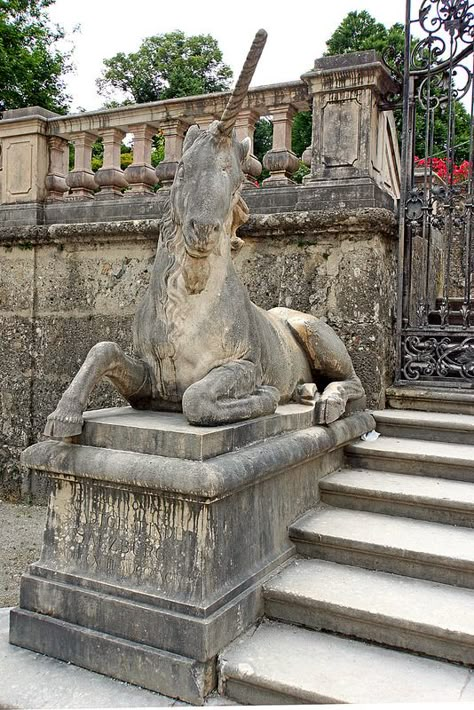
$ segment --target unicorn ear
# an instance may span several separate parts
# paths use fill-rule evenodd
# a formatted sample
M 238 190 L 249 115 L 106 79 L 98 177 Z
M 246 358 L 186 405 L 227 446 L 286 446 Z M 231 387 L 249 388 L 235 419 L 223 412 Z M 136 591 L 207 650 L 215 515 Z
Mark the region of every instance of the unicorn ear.
M 242 164 L 246 160 L 250 153 L 251 149 L 251 140 L 248 136 L 242 140 L 240 144 L 241 156 L 241 162 Z
M 183 146 L 183 153 L 193 144 L 200 132 L 200 129 L 198 125 L 194 124 L 188 130 L 186 134 Z

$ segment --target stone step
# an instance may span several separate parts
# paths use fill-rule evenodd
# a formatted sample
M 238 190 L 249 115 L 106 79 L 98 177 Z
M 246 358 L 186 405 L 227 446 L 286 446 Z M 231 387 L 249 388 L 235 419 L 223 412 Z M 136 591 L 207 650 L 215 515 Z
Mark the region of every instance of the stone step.
M 226 695 L 243 704 L 259 705 L 288 704 L 358 703 L 450 702 L 474 700 L 474 679 L 468 669 L 450 664 L 323 633 L 272 622 L 266 622 L 246 636 L 233 643 L 220 657 L 222 689 Z
M 301 555 L 330 561 L 450 584 L 461 587 L 474 588 L 474 530 L 463 527 L 457 528 L 442 524 L 360 511 L 333 508 L 324 505 L 305 514 L 289 527 L 290 537 Z
M 474 416 L 463 414 L 420 412 L 415 410 L 401 410 L 387 409 L 372 412 L 377 424 L 376 429 L 381 435 L 397 438 L 409 438 L 413 439 L 464 444 L 470 445 L 474 440 Z
M 398 438 L 382 436 L 375 441 L 358 441 L 348 445 L 345 449 L 347 460 L 353 467 L 392 472 L 435 477 L 474 482 L 474 446 L 470 445 L 441 442 L 428 442 L 423 440 Z
M 474 393 L 471 387 L 455 389 L 451 387 L 437 387 L 425 384 L 411 385 L 407 383 L 402 385 L 395 385 L 386 389 L 386 396 L 387 406 L 397 409 L 420 410 L 426 412 L 449 412 L 455 414 L 461 414 L 474 415 Z
M 297 559 L 267 583 L 264 588 L 265 612 L 268 617 L 318 630 L 326 630 L 465 664 L 474 664 L 474 591 L 382 572 L 367 570 L 315 559 Z
M 474 484 L 466 482 L 381 471 L 348 468 L 328 475 L 320 481 L 321 501 L 336 507 L 367 511 L 395 516 L 400 516 L 465 527 L 474 527 Z

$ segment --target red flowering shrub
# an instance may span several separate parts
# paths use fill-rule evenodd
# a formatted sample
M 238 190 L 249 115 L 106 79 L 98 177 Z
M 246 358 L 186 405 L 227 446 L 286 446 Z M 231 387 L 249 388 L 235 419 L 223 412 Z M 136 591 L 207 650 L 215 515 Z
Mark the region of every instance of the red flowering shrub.
M 415 156 L 415 167 L 432 167 L 434 173 L 435 173 L 448 184 L 451 183 L 451 176 L 447 161 L 444 159 L 435 157 L 426 159 L 421 159 Z M 454 164 L 452 172 L 452 183 L 460 183 L 468 180 L 470 173 L 469 169 L 470 165 L 468 160 L 465 160 L 459 165 Z

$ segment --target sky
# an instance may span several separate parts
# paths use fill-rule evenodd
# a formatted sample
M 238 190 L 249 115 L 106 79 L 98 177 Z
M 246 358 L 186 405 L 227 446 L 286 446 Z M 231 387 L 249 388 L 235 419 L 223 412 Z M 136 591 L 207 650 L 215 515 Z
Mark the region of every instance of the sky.
M 187 35 L 210 34 L 216 39 L 223 54 L 223 59 L 232 69 L 236 78 L 255 33 L 262 26 L 268 33 L 268 40 L 251 86 L 256 86 L 296 80 L 313 66 L 314 60 L 322 56 L 325 50 L 325 43 L 349 11 L 366 10 L 387 27 L 396 22 L 404 22 L 405 0 L 297 0 L 282 2 L 275 0 L 241 0 L 232 3 L 215 0 L 134 0 L 122 3 L 118 0 L 57 0 L 49 9 L 50 19 L 63 26 L 69 35 L 77 24 L 81 27 L 73 36 L 75 72 L 67 77 L 67 89 L 72 98 L 71 110 L 94 110 L 101 107 L 104 100 L 96 92 L 95 79 L 101 75 L 103 58 L 108 58 L 121 51 L 127 53 L 136 51 L 145 37 L 180 29 Z

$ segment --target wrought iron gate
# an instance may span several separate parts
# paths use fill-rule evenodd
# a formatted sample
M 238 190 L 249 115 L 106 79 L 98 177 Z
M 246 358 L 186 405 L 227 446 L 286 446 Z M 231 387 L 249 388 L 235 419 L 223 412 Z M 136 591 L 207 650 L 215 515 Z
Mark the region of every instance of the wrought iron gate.
M 473 110 L 474 0 L 424 0 L 412 16 L 411 0 L 407 0 L 405 48 L 403 76 L 402 181 L 401 185 L 398 338 L 398 381 L 458 387 L 474 387 L 474 306 L 473 173 L 474 143 Z

